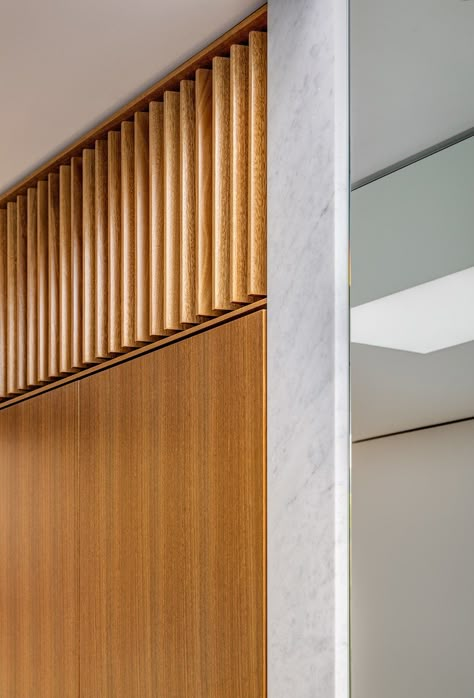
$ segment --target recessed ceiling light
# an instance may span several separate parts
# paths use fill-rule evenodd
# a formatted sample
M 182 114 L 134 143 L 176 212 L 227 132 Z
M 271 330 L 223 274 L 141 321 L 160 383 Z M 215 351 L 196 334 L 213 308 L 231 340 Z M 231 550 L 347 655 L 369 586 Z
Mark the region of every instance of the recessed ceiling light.
M 474 266 L 467 269 L 439 278 L 355 307 L 351 312 L 351 342 L 425 354 L 474 340 Z

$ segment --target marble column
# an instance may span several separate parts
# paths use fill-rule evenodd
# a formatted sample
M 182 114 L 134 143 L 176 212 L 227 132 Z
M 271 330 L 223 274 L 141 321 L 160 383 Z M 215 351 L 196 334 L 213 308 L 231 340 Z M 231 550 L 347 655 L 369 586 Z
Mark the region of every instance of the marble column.
M 348 121 L 348 10 L 346 0 L 269 0 L 268 101 L 268 376 L 268 698 L 348 698 L 349 692 L 348 626 L 349 566 L 348 536 L 349 522 L 349 366 L 348 223 L 349 172 Z

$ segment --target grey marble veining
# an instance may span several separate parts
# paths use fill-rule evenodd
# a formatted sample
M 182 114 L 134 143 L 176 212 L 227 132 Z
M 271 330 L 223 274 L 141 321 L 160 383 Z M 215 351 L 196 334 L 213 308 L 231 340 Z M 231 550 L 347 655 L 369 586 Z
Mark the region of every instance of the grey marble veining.
M 349 694 L 348 640 L 349 404 L 348 209 L 348 128 L 347 3 L 343 0 L 269 0 L 268 129 L 268 547 L 268 698 L 347 698 Z

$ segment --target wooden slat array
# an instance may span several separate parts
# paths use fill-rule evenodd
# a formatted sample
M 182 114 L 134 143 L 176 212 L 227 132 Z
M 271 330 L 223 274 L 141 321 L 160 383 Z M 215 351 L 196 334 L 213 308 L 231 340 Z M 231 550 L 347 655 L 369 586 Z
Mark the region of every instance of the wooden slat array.
M 0 209 L 0 399 L 5 399 L 183 329 L 266 295 L 266 33 L 251 30 L 245 42 L 229 45 L 226 55 L 214 55 L 205 67 L 199 67 L 107 133 L 86 143 L 79 154 L 67 159 Z

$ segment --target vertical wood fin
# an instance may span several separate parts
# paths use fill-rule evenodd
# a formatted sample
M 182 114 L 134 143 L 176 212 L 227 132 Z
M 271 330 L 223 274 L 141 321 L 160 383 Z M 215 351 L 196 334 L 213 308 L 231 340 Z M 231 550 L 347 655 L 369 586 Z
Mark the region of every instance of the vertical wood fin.
M 212 63 L 213 85 L 212 90 L 213 98 L 213 254 L 212 300 L 213 310 L 226 310 L 232 307 L 230 299 L 230 62 L 228 58 L 216 57 Z
M 231 303 L 248 303 L 247 281 L 248 225 L 248 125 L 249 118 L 248 105 L 248 70 L 249 50 L 247 46 L 235 45 L 230 48 L 230 122 L 231 140 L 230 189 L 231 195 L 230 208 L 231 225 L 230 264 L 231 286 Z
M 135 347 L 136 306 L 135 299 L 135 271 L 136 267 L 135 256 L 136 247 L 134 165 L 134 123 L 124 121 L 121 125 L 121 271 L 122 275 L 121 282 L 121 300 L 122 320 L 121 341 L 123 347 Z
M 108 260 L 109 264 L 108 277 L 108 349 L 111 354 L 120 352 L 122 348 L 121 333 L 121 257 L 120 253 L 121 247 L 121 137 L 119 132 L 111 131 L 108 135 Z
M 251 32 L 249 36 L 249 249 L 248 290 L 250 297 L 258 297 L 265 296 L 267 291 L 266 278 L 267 274 L 266 259 L 267 235 L 266 196 L 267 179 L 266 168 L 267 74 L 267 34 L 262 32 Z
M 95 200 L 94 204 L 95 214 L 95 262 L 96 266 L 95 273 L 95 350 L 96 358 L 106 358 L 108 354 L 108 209 L 108 178 L 107 174 L 108 158 L 108 145 L 106 140 L 97 140 L 95 144 Z
M 17 362 L 18 380 L 17 378 L 18 389 L 22 391 L 27 389 L 27 228 L 28 224 L 27 219 L 27 197 L 20 194 L 17 198 Z
M 164 225 L 164 159 L 163 102 L 151 102 L 149 106 L 149 168 L 150 206 L 150 331 L 153 336 L 162 336 L 166 334 L 164 327 Z
M 71 292 L 72 288 L 71 265 L 72 258 L 71 247 L 71 167 L 65 165 L 60 167 L 59 178 L 59 197 L 60 201 L 59 218 L 59 281 L 60 285 L 59 294 L 60 338 L 60 351 L 59 368 L 61 373 L 70 372 L 72 367 L 72 349 L 71 315 L 72 307 Z
M 135 339 L 137 343 L 149 341 L 150 337 L 150 269 L 149 248 L 150 242 L 149 231 L 149 115 L 145 112 L 136 112 L 134 119 L 135 207 L 136 229 L 136 288 L 135 292 L 136 308 L 136 326 Z
M 49 337 L 48 370 L 48 378 L 56 378 L 60 375 L 59 360 L 59 339 L 60 335 L 59 320 L 59 176 L 56 172 L 48 175 L 48 261 L 49 295 L 48 333 Z
M 91 149 L 84 149 L 83 154 L 83 359 L 85 363 L 95 363 L 97 358 L 95 348 L 95 288 L 96 268 L 95 235 L 95 152 Z
M 165 92 L 164 97 L 164 197 L 165 201 L 164 214 L 164 330 L 181 330 L 180 317 L 180 198 L 179 194 L 180 182 L 180 136 L 179 131 L 180 95 L 176 92 Z
M 83 177 L 82 170 L 82 159 L 78 157 L 73 157 L 71 163 L 71 290 L 72 297 L 71 302 L 71 331 L 72 335 L 71 354 L 71 369 L 78 369 L 83 367 L 83 315 L 82 311 L 83 305 L 83 227 L 82 223 L 83 213 L 82 181 Z
M 195 85 L 193 81 L 183 80 L 180 84 L 180 202 L 181 208 L 180 225 L 181 231 L 180 246 L 181 250 L 180 271 L 180 323 L 185 326 L 196 322 L 196 228 L 195 163 Z

